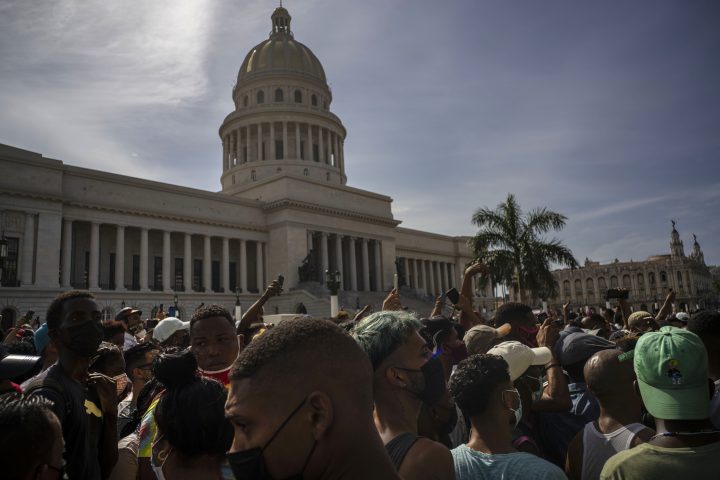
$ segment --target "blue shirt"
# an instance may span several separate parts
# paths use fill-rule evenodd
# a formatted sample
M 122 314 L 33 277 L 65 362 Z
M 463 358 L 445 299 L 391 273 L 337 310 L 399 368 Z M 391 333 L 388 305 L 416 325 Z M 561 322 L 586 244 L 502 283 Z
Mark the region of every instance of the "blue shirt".
M 516 479 L 521 478 L 525 480 L 567 480 L 565 474 L 556 466 L 545 460 L 526 452 L 518 452 L 507 454 L 488 454 L 472 450 L 464 444 L 450 451 L 453 457 L 456 480 L 491 480 Z

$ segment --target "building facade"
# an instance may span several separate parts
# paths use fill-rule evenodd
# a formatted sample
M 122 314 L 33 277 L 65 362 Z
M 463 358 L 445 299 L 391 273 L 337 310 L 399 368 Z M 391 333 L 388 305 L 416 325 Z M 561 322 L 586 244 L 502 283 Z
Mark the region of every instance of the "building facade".
M 7 145 L 0 145 L 0 226 L 9 251 L 3 262 L 0 308 L 6 323 L 32 309 L 42 318 L 49 301 L 60 292 L 74 288 L 93 290 L 108 319 L 124 305 L 133 305 L 147 312 L 162 304 L 185 315 L 201 303 L 241 304 L 247 306 L 272 278 L 284 275 L 286 294 L 273 300 L 276 311 L 288 311 L 302 302 L 310 313 L 328 315 L 328 300 L 312 293 L 312 284 L 324 283 L 324 271 L 338 271 L 342 290 L 349 296 L 377 298 L 392 287 L 396 272 L 409 293 L 419 297 L 436 295 L 459 283 L 462 271 L 471 258 L 466 237 L 456 237 L 402 228 L 392 214 L 392 198 L 346 185 L 344 143 L 347 132 L 339 117 L 331 111 L 332 96 L 322 65 L 310 49 L 294 39 L 288 11 L 281 7 L 273 11 L 270 37 L 251 49 L 243 61 L 232 93 L 233 109 L 218 130 L 221 140 L 221 192 L 211 192 L 82 168 Z M 489 288 L 479 296 L 492 297 Z
M 602 264 L 586 259 L 583 267 L 575 269 L 563 269 L 552 272 L 558 284 L 559 296 L 557 300 L 562 303 L 570 302 L 573 308 L 603 305 L 605 301 L 605 294 L 608 288 L 624 288 L 630 291 L 629 303 L 635 309 L 650 311 L 656 310 L 661 307 L 670 289 L 676 292 L 675 311 L 691 311 L 701 307 L 708 307 L 710 302 L 714 302 L 715 296 L 711 272 L 705 263 L 704 256 L 697 239 L 693 234 L 693 249 L 689 256 L 685 255 L 683 243 L 673 221 L 670 243 L 670 254 L 654 255 L 644 261 L 636 262 L 621 262 L 617 260 L 608 264 Z

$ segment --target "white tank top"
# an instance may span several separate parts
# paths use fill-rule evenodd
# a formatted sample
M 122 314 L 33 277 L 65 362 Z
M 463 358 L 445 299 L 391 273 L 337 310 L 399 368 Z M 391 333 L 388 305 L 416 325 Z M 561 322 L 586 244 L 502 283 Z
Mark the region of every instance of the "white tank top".
M 607 460 L 618 452 L 629 449 L 636 434 L 647 427 L 639 423 L 634 423 L 620 428 L 608 434 L 603 434 L 594 426 L 594 422 L 589 422 L 585 427 L 583 433 L 583 451 L 582 480 L 598 480 L 601 472 Z

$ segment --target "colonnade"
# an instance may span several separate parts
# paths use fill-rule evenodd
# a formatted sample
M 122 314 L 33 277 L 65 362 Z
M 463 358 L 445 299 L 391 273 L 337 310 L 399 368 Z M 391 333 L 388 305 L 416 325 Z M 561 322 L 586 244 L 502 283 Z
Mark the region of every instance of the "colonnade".
M 87 285 L 79 285 L 91 290 L 104 289 L 124 291 L 128 285 L 126 277 L 126 264 L 131 263 L 133 279 L 130 283 L 130 289 L 145 291 L 154 290 L 194 292 L 230 292 L 235 287 L 246 293 L 249 287 L 249 279 L 259 291 L 265 287 L 266 246 L 264 242 L 216 235 L 196 234 L 136 226 L 95 222 L 85 222 L 64 218 L 61 254 L 61 286 L 66 289 L 79 283 L 77 275 L 73 278 L 73 264 L 78 265 L 74 252 L 79 253 L 74 247 L 74 241 L 78 241 L 77 223 L 90 224 L 89 248 L 87 252 Z M 101 240 L 101 225 L 115 228 L 115 240 L 111 248 L 114 260 L 108 267 L 112 272 L 109 283 L 100 284 Z M 162 233 L 161 265 L 156 254 L 154 277 L 161 280 L 161 284 L 156 283 L 150 284 L 149 261 L 150 231 Z M 139 230 L 139 256 L 137 260 L 127 256 L 127 229 Z M 174 235 L 182 236 L 182 251 L 172 252 L 172 240 Z M 213 259 L 219 257 L 219 269 L 217 282 L 213 282 Z M 193 249 L 193 238 L 201 238 L 202 248 Z M 220 239 L 220 255 L 213 248 L 213 239 Z M 251 255 L 254 260 L 254 268 L 251 272 L 248 260 Z M 236 261 L 231 263 L 231 241 L 234 249 L 232 256 Z M 236 272 L 231 282 L 231 264 Z M 194 255 L 194 251 L 201 250 L 201 255 Z M 201 272 L 195 270 L 201 263 Z M 213 283 L 220 284 L 213 289 Z
M 340 272 L 340 289 L 355 291 L 385 291 L 389 285 L 383 285 L 382 240 L 373 239 L 320 231 L 308 231 L 308 248 L 316 253 L 316 267 L 320 273 L 319 281 L 325 283 L 325 271 Z
M 322 125 L 303 122 L 272 121 L 268 122 L 258 122 L 246 124 L 229 131 L 223 137 L 223 161 L 224 171 L 238 164 L 267 160 L 312 160 L 337 167 L 343 170 L 344 163 L 343 142 L 342 136 L 335 131 Z
M 439 295 L 452 287 L 461 288 L 457 283 L 456 268 L 454 263 L 424 259 L 403 257 L 398 257 L 399 267 L 404 275 L 407 285 L 411 288 L 417 289 L 433 295 Z

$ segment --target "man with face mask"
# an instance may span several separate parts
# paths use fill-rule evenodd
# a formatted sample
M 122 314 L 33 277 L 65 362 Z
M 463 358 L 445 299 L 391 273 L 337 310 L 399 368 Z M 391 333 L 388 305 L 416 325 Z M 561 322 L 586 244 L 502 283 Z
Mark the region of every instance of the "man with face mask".
M 431 406 L 438 402 L 446 388 L 444 372 L 439 359 L 430 359 L 432 353 L 419 333 L 422 323 L 410 314 L 399 311 L 381 311 L 369 316 L 356 325 L 350 333 L 370 358 L 374 372 L 373 385 L 375 405 L 375 423 L 379 434 L 400 476 L 404 478 L 421 479 L 455 479 L 451 455 L 445 446 L 425 438 L 418 438 L 418 418 L 423 402 Z
M 521 303 L 509 302 L 500 306 L 497 310 L 495 316 L 495 327 L 500 327 L 508 323 L 511 327 L 511 331 L 504 339 L 518 341 L 532 348 L 538 347 L 536 338 L 539 330 L 536 319 L 530 307 Z
M 139 344 L 129 349 L 124 352 L 125 366 L 125 371 L 130 382 L 131 386 L 129 394 L 121 400 L 118 406 L 118 433 L 122 432 L 123 428 L 128 422 L 132 420 L 137 409 L 138 395 L 144 385 L 152 379 L 152 365 L 155 358 L 159 352 L 158 348 L 152 343 L 147 343 Z
M 117 459 L 117 397 L 115 381 L 99 373 L 88 374 L 88 367 L 103 338 L 101 312 L 92 295 L 86 292 L 73 291 L 59 295 L 50 305 L 46 315 L 50 337 L 59 350 L 59 361 L 40 375 L 27 390 L 32 395 L 42 395 L 54 403 L 52 409 L 61 422 L 65 446 L 64 456 L 69 479 L 90 479 L 107 478 Z
M 565 475 L 559 468 L 544 460 L 531 454 L 517 451 L 512 444 L 512 429 L 519 422 L 522 415 L 520 397 L 511 380 L 507 362 L 501 356 L 477 354 L 469 357 L 458 365 L 449 385 L 450 391 L 456 403 L 471 423 L 471 433 L 469 442 L 452 450 L 456 476 L 458 480 L 506 478 L 539 479 L 566 479 Z
M 344 331 L 329 321 L 317 319 L 287 320 L 254 340 L 241 352 L 232 370 L 230 390 L 225 408 L 225 415 L 235 428 L 233 442 L 227 457 L 236 480 L 260 480 L 268 478 L 301 479 L 364 479 L 391 480 L 398 479 L 373 423 L 372 370 L 366 355 Z
M 145 335 L 145 331 L 141 316 L 142 315 L 142 311 L 129 307 L 125 307 L 118 312 L 115 318 L 115 320 L 124 322 L 126 329 L 123 350 L 126 350 L 137 344 Z

